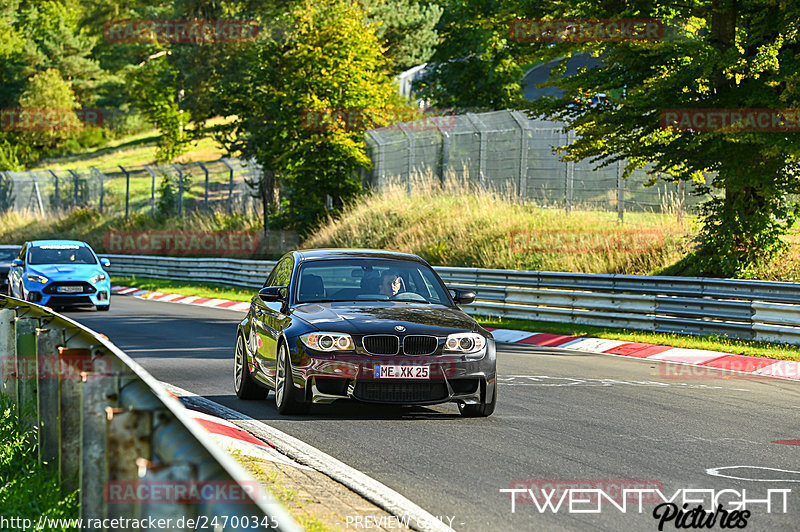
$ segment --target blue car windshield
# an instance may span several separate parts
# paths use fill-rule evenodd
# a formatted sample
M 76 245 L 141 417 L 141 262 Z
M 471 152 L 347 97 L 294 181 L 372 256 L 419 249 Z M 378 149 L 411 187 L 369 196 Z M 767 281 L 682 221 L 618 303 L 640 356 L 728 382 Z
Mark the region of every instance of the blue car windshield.
M 46 245 L 33 247 L 29 250 L 28 257 L 28 263 L 32 265 L 51 264 L 97 264 L 94 254 L 86 246 L 71 245 L 66 244 L 62 245 Z
M 301 264 L 299 271 L 299 283 L 297 287 L 297 303 L 333 301 L 378 301 L 385 300 L 452 305 L 447 291 L 430 267 L 419 262 L 388 259 L 351 258 L 349 259 L 335 259 L 313 260 Z
M 20 250 L 8 249 L 0 249 L 0 263 L 9 263 L 13 261 L 17 256 Z

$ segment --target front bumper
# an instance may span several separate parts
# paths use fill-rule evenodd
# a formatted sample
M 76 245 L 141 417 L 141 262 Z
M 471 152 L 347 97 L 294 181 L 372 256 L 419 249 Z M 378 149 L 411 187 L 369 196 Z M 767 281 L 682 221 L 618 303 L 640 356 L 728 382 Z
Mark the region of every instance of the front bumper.
M 317 404 L 327 404 L 342 399 L 352 399 L 367 403 L 407 405 L 421 405 L 454 402 L 466 404 L 477 404 L 491 401 L 496 377 L 495 343 L 490 339 L 482 354 L 472 356 L 454 355 L 407 356 L 378 356 L 358 354 L 340 355 L 323 355 L 298 352 L 293 363 L 295 386 L 301 389 L 307 401 Z M 375 368 L 379 365 L 410 366 L 428 366 L 430 376 L 425 379 L 398 379 L 376 378 Z
M 80 292 L 60 293 L 54 289 L 56 284 L 61 284 L 61 282 L 51 282 L 45 285 L 30 283 L 25 286 L 25 299 L 29 301 L 37 303 L 44 306 L 59 307 L 101 306 L 110 304 L 110 283 L 106 282 L 102 282 L 92 285 L 88 283 L 81 283 L 87 286 Z

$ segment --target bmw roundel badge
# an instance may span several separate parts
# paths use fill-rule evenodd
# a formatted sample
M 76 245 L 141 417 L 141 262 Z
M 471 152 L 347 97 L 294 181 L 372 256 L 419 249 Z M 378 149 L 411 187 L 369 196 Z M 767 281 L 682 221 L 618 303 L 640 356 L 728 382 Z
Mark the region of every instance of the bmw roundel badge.
M 403 332 L 407 329 L 404 326 L 398 325 L 394 327 L 395 330 L 399 332 Z

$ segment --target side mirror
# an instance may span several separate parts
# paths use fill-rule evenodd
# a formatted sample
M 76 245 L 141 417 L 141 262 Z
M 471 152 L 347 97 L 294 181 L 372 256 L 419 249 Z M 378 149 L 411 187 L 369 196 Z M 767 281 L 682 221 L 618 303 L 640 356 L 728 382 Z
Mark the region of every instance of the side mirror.
M 281 302 L 285 301 L 284 293 L 282 292 L 287 288 L 282 286 L 269 286 L 261 289 L 258 293 L 261 299 L 265 302 Z
M 110 260 L 107 258 L 100 258 L 100 262 L 103 267 L 109 267 L 111 264 Z
M 456 289 L 458 290 L 454 290 L 454 300 L 457 304 L 462 305 L 466 305 L 470 304 L 474 302 L 476 298 L 476 293 L 472 291 L 466 290 L 460 290 Z
M 14 258 L 12 262 L 12 266 L 21 266 L 23 265 L 23 261 L 21 259 L 17 258 Z

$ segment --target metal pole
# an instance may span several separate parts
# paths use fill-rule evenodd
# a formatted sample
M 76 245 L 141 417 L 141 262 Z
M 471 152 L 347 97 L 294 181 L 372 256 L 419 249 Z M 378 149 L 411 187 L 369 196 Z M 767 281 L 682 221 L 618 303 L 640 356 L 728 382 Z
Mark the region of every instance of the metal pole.
M 183 216 L 183 173 L 181 169 L 175 164 L 171 162 L 171 166 L 175 169 L 178 174 L 179 179 L 178 212 L 178 216 L 181 217 Z
M 95 166 L 90 167 L 98 176 L 100 183 L 100 206 L 99 206 L 101 215 L 103 213 L 104 205 L 104 174 L 98 170 Z
M 234 180 L 234 170 L 233 166 L 229 163 L 227 158 L 221 158 L 220 160 L 228 167 L 229 171 L 229 187 L 228 204 L 228 208 L 229 214 L 233 214 L 233 202 Z
M 73 183 L 74 187 L 73 194 L 73 207 L 77 207 L 79 203 L 78 196 L 79 196 L 78 192 L 79 186 L 79 177 L 77 173 L 73 170 L 68 170 L 73 177 Z
M 53 170 L 48 170 L 54 178 L 55 192 L 55 210 L 58 211 L 60 210 L 60 204 L 59 183 L 59 179 Z M 34 175 L 29 171 L 28 173 L 35 182 Z
M 155 215 L 155 186 L 156 176 L 153 170 L 150 165 L 144 165 L 144 167 L 151 177 L 151 189 L 150 208 L 151 206 L 150 213 L 152 219 Z
M 519 170 L 518 195 L 520 199 L 524 199 L 527 195 L 528 151 L 530 132 L 529 120 L 521 111 L 511 111 L 511 115 L 518 124 L 520 131 L 520 145 Z
M 682 224 L 683 220 L 683 216 L 685 205 L 685 181 L 680 180 L 678 184 L 678 203 L 677 215 L 678 223 Z
M 125 218 L 127 219 L 129 215 L 129 210 L 130 188 L 130 175 L 128 171 L 121 165 L 118 166 L 126 176 L 126 183 L 125 206 Z
M 209 209 L 208 201 L 209 197 L 209 173 L 207 167 L 201 162 L 197 162 L 203 171 L 205 176 L 204 200 L 204 209 L 207 210 Z
M 574 161 L 567 161 L 565 169 L 566 173 L 565 178 L 565 188 L 566 214 L 569 215 L 571 211 L 573 201 L 574 185 Z M 574 135 L 572 131 L 567 131 L 567 143 L 570 144 L 574 139 Z
M 617 161 L 617 203 L 618 219 L 618 223 L 622 224 L 624 221 L 624 188 L 623 167 L 621 161 Z

